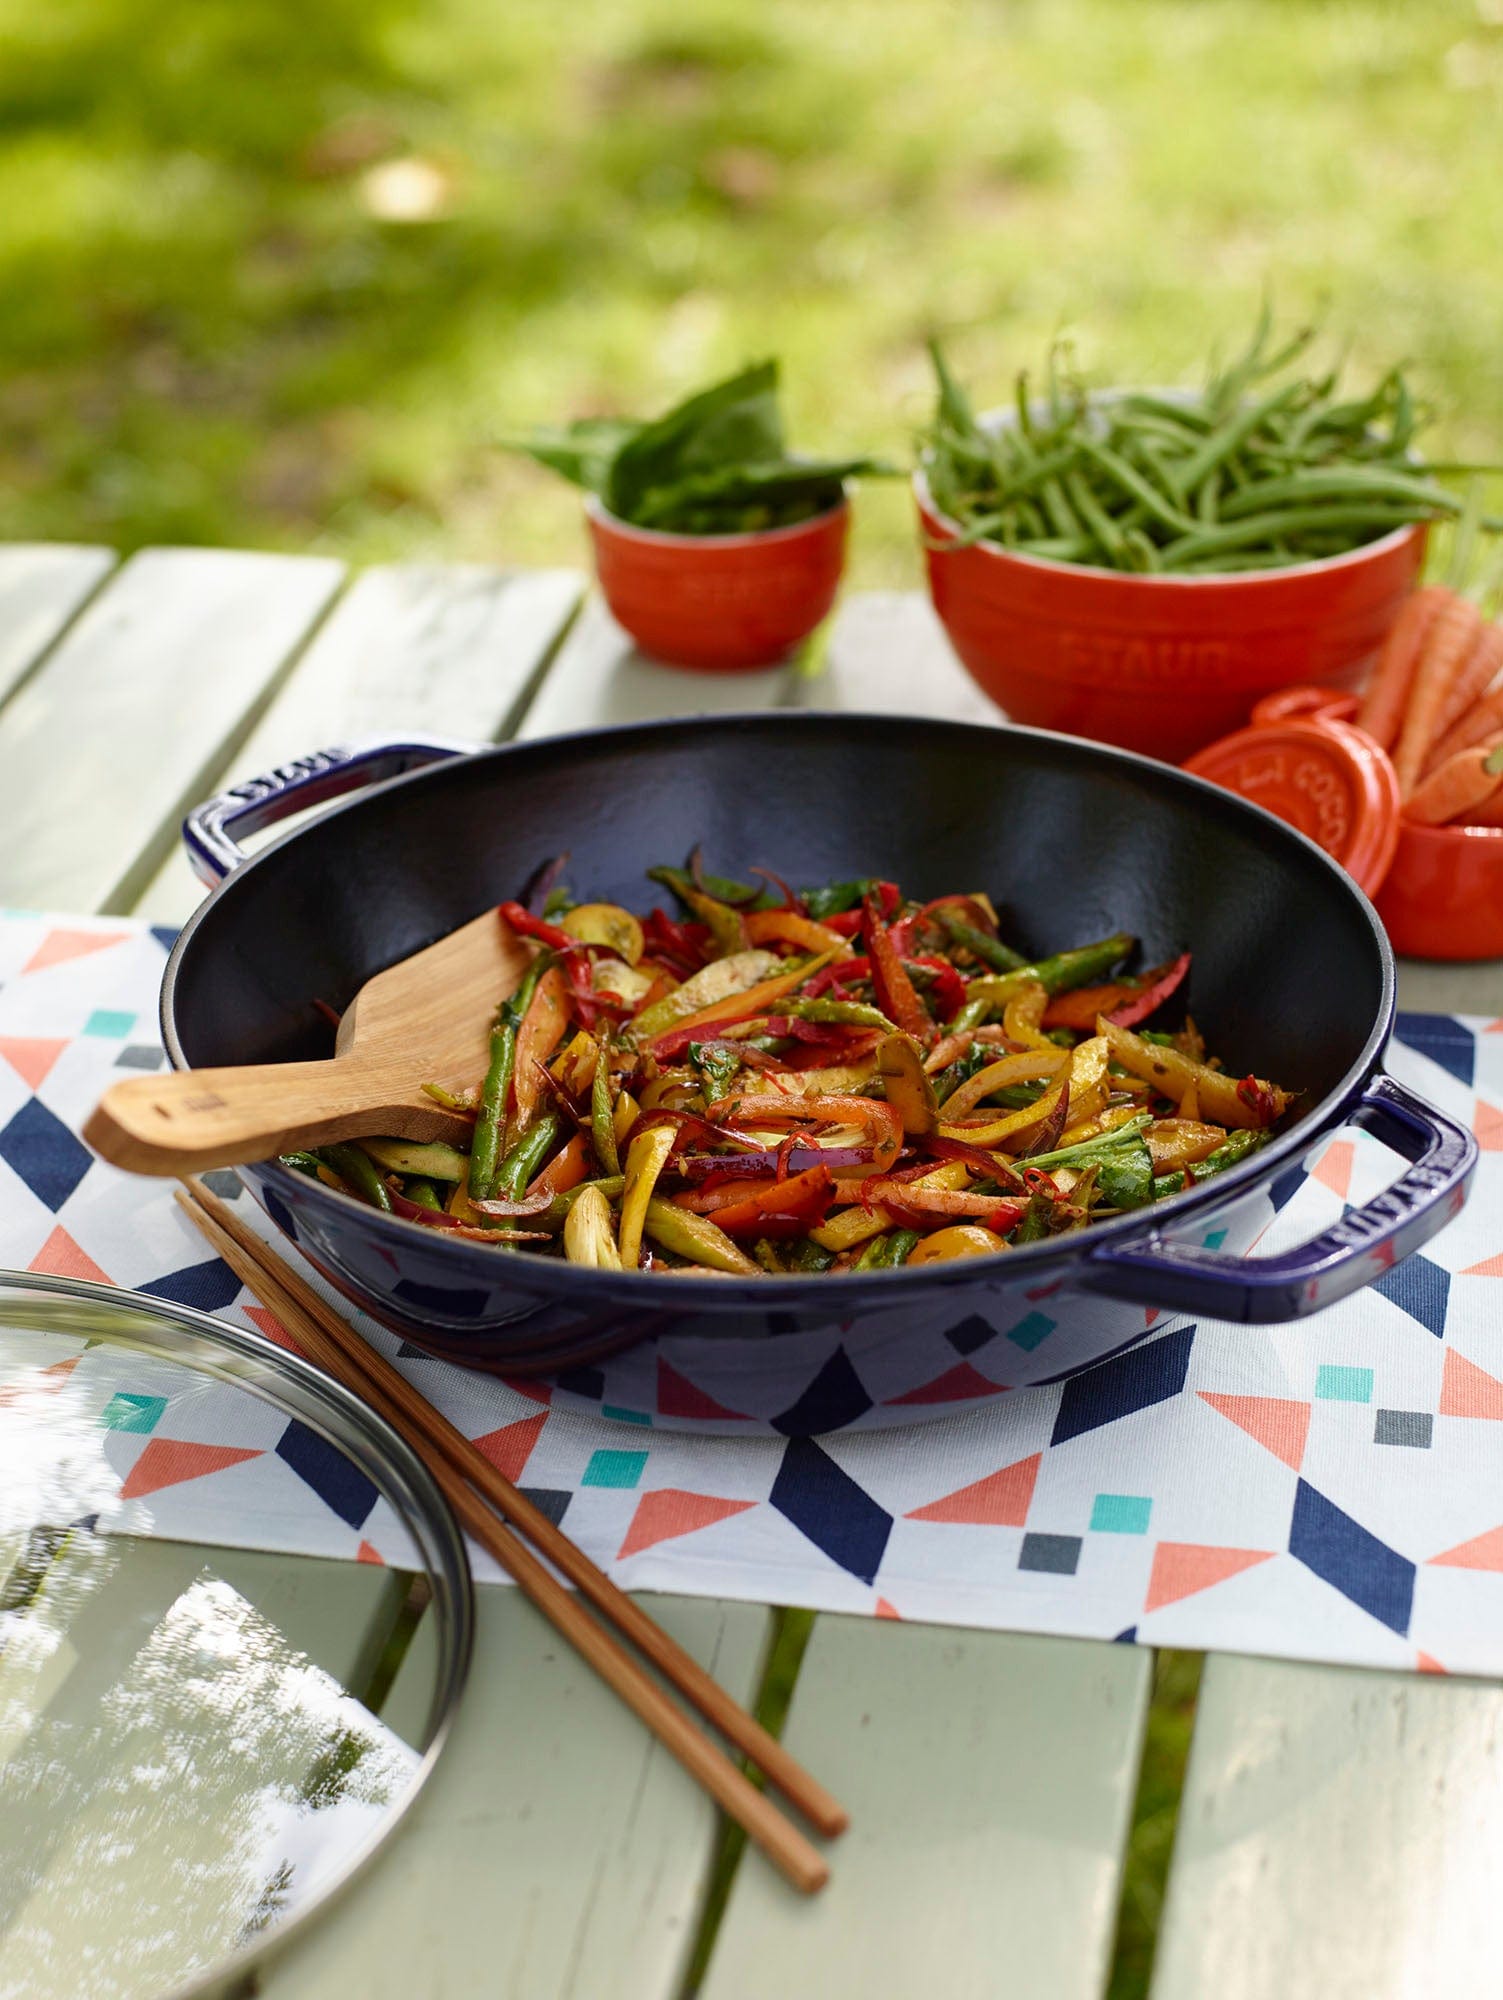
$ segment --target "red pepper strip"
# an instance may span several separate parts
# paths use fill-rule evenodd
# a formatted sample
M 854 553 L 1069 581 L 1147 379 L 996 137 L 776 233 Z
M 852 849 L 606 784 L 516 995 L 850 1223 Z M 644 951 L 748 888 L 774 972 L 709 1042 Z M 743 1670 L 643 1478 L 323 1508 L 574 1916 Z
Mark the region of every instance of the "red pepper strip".
M 701 969 L 704 960 L 703 955 L 683 927 L 670 919 L 662 909 L 656 907 L 642 922 L 644 942 L 650 953 L 684 969 L 686 974 Z
M 775 1177 L 763 1173 L 752 1180 L 723 1180 L 717 1184 L 708 1183 L 674 1193 L 670 1198 L 675 1205 L 699 1214 L 713 1214 L 720 1209 L 740 1203 L 752 1195 L 760 1194 L 779 1186 Z
M 864 1059 L 874 1051 L 881 1038 L 881 1031 L 875 1029 L 845 1028 L 844 1039 L 838 1046 L 823 1043 L 786 1050 L 782 1060 L 787 1069 L 795 1073 L 808 1074 L 829 1067 L 840 1067 Z
M 822 1164 L 716 1210 L 715 1221 L 727 1234 L 780 1237 L 804 1234 L 823 1222 L 836 1193 L 829 1169 Z
M 687 1180 L 707 1187 L 720 1182 L 766 1175 L 773 1170 L 783 1149 L 761 1148 L 737 1153 L 687 1156 L 674 1164 Z M 798 1173 L 820 1164 L 832 1169 L 867 1165 L 872 1162 L 874 1150 L 870 1145 L 830 1148 L 823 1148 L 800 1142 L 797 1135 L 789 1135 L 793 1143 L 787 1155 L 789 1172 Z
M 818 1045 L 844 1046 L 850 1031 L 848 1026 L 810 1022 L 800 1019 L 773 1014 L 766 1019 L 767 1035 L 781 1039 L 791 1039 Z
M 788 1121 L 833 1124 L 858 1124 L 870 1134 L 877 1163 L 885 1166 L 895 1159 L 902 1145 L 902 1124 L 895 1109 L 882 1101 L 848 1094 L 813 1095 L 795 1098 L 772 1094 L 732 1097 L 709 1108 L 708 1115 L 716 1120 L 734 1117 L 751 1125 Z
M 498 907 L 498 913 L 507 924 L 520 935 L 534 938 L 560 951 L 576 950 L 579 942 L 557 926 L 533 915 L 516 901 L 504 901 Z
M 1091 987 L 1078 988 L 1053 997 L 1043 1016 L 1044 1028 L 1064 1027 L 1091 1032 L 1099 1014 L 1127 1028 L 1146 1018 L 1181 984 L 1189 969 L 1192 957 L 1187 953 L 1168 965 L 1153 969 L 1138 979 L 1120 980 Z
M 961 1141 L 942 1137 L 935 1133 L 923 1135 L 917 1142 L 925 1153 L 932 1159 L 962 1162 L 999 1181 L 1017 1183 L 1017 1171 L 999 1155 Z
M 871 961 L 873 982 L 879 1009 L 903 1031 L 922 1043 L 927 1043 L 933 1036 L 933 1023 L 921 1005 L 908 974 L 884 927 L 875 897 L 869 895 L 865 901 L 865 932 Z
M 935 1011 L 943 1018 L 949 1019 L 966 1004 L 967 996 L 966 982 L 956 967 L 948 960 L 937 956 L 904 954 L 906 963 L 918 966 L 932 973 L 934 977 L 931 990 L 936 1004 Z
M 805 997 L 813 999 L 827 994 L 846 980 L 869 977 L 871 972 L 870 960 L 863 956 L 853 956 L 827 965 L 811 977 L 804 990 Z
M 711 1124 L 695 1114 L 666 1107 L 640 1114 L 618 1146 L 624 1159 L 633 1140 L 642 1133 L 658 1126 L 668 1125 L 677 1128 L 673 1150 L 677 1151 L 690 1140 L 703 1144 L 720 1145 L 729 1139 L 760 1152 L 756 1142 L 740 1132 L 730 1128 Z
M 862 922 L 862 911 L 852 910 L 831 915 L 821 920 L 825 927 L 843 936 L 854 937 L 859 932 Z
M 629 1004 L 604 992 L 597 992 L 592 985 L 591 961 L 575 940 L 569 939 L 571 948 L 562 961 L 562 968 L 570 988 L 570 999 L 581 1026 L 587 1030 L 593 1030 L 602 1014 L 619 1023 L 629 1018 L 632 1010 Z
M 1029 1166 L 1024 1169 L 1024 1183 L 1033 1193 L 1042 1194 L 1053 1200 L 1060 1199 L 1060 1189 L 1050 1174 L 1043 1169 Z

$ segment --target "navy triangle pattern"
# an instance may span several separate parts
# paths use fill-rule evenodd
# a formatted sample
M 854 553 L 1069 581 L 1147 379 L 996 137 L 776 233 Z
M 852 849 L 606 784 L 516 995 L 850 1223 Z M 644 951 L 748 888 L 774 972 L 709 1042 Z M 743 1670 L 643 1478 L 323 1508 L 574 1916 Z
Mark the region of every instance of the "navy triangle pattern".
M 770 1496 L 770 1504 L 831 1560 L 866 1583 L 875 1581 L 894 1521 L 812 1438 L 795 1437 L 787 1444 Z
M 177 940 L 179 933 L 178 927 L 168 926 L 151 926 L 150 931 L 152 936 L 165 952 L 170 952 Z
M 1438 1339 L 1444 1339 L 1451 1275 L 1447 1270 L 1417 1252 L 1395 1266 L 1374 1284 L 1374 1289 L 1399 1307 Z
M 1308 1178 L 1307 1170 L 1302 1163 L 1297 1163 L 1282 1172 L 1269 1183 L 1268 1190 L 1269 1198 L 1276 1213 L 1282 1210 L 1300 1191 Z
M 947 1329 L 945 1337 L 960 1355 L 969 1356 L 995 1336 L 997 1329 L 989 1322 L 978 1314 L 973 1313 L 953 1327 Z
M 376 1486 L 338 1450 L 301 1421 L 292 1420 L 276 1446 L 276 1453 L 351 1529 L 361 1529 L 379 1498 Z
M 1408 1636 L 1417 1566 L 1384 1543 L 1303 1479 L 1298 1482 L 1289 1540 L 1290 1553 L 1324 1581 L 1399 1636 Z
M 208 1261 L 181 1270 L 140 1288 L 149 1295 L 211 1313 L 219 1311 L 231 1304 L 240 1293 L 240 1279 L 217 1256 Z
M 521 1487 L 519 1490 L 524 1498 L 532 1503 L 555 1527 L 560 1526 L 573 1496 L 572 1489 L 557 1489 L 534 1487 Z
M 1446 1016 L 1400 1012 L 1395 1019 L 1396 1038 L 1428 1057 L 1469 1089 L 1474 1084 L 1476 1053 L 1475 1036 L 1462 1022 Z
M 38 1099 L 33 1097 L 23 1104 L 0 1133 L 0 1155 L 34 1195 L 54 1213 L 59 1212 L 83 1180 L 93 1160 L 86 1146 Z
M 873 1400 L 864 1387 L 843 1347 L 838 1347 L 797 1401 L 772 1421 L 775 1429 L 789 1436 L 804 1436 L 835 1430 L 851 1423 L 871 1409 Z
M 1050 1442 L 1052 1447 L 1178 1395 L 1184 1386 L 1196 1329 L 1192 1323 L 1136 1347 L 1065 1382 Z

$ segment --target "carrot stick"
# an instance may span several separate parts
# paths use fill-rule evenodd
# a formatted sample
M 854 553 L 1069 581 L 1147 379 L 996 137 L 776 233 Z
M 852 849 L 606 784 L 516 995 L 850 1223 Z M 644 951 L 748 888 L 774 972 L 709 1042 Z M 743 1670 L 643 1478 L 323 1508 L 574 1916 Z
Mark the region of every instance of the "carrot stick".
M 1483 622 L 1448 694 L 1442 701 L 1436 723 L 1436 733 L 1431 746 L 1477 701 L 1489 691 L 1503 666 L 1503 626 L 1493 622 Z
M 1451 594 L 1442 586 L 1432 585 L 1414 591 L 1404 603 L 1384 643 L 1357 718 L 1358 725 L 1385 749 L 1391 749 L 1397 740 L 1414 675 L 1431 625 Z
M 1404 804 L 1404 815 L 1409 822 L 1437 826 L 1474 816 L 1478 808 L 1487 807 L 1503 786 L 1503 744 L 1489 749 L 1480 745 L 1456 754 L 1417 787 Z
M 560 1044 L 569 1016 L 570 991 L 560 968 L 553 965 L 541 978 L 517 1032 L 513 1093 L 513 1115 L 508 1131 L 513 1139 L 529 1124 L 536 1110 L 542 1087 L 535 1065 L 546 1062 Z
M 1503 686 L 1493 690 L 1475 703 L 1446 732 L 1433 746 L 1425 770 L 1424 776 L 1457 752 L 1479 743 L 1492 743 L 1503 731 Z
M 1438 611 L 1431 626 L 1414 676 L 1394 757 L 1401 793 L 1406 798 L 1415 788 L 1431 742 L 1438 733 L 1436 725 L 1439 713 L 1482 623 L 1479 610 L 1470 599 L 1451 595 Z

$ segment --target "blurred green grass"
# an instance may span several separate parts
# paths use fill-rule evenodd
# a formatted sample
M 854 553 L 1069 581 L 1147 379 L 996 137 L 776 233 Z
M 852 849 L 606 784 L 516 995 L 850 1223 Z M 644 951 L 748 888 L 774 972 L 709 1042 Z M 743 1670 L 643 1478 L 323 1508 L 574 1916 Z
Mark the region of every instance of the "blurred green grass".
M 997 391 L 1064 326 L 1088 366 L 1122 378 L 1179 379 L 1244 329 L 1266 285 L 1290 317 L 1321 307 L 1360 374 L 1406 356 L 1442 413 L 1438 440 L 1472 457 L 1503 447 L 1503 0 L 821 0 L 765 0 L 754 12 L 731 0 L 509 0 L 311 0 L 0 0 L 0 536 L 198 542 L 537 562 L 578 557 L 574 496 L 489 442 L 514 423 L 608 409 L 650 410 L 716 371 L 768 350 L 786 358 L 795 437 L 813 447 L 905 450 L 927 399 L 922 336 L 943 327 L 977 389 Z M 894 486 L 864 496 L 855 548 L 858 580 L 908 584 L 918 575 L 905 495 Z

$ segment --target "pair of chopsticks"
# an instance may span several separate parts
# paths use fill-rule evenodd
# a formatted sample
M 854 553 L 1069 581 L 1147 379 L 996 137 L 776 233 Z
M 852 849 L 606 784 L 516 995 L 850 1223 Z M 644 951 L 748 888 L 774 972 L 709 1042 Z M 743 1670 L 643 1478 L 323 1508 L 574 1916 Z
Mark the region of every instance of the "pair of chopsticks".
M 464 1528 L 491 1553 L 546 1618 L 802 1893 L 824 1887 L 830 1871 L 824 1857 L 722 1749 L 698 1728 L 581 1600 L 586 1600 L 823 1834 L 834 1837 L 848 1825 L 848 1813 L 656 1623 L 620 1589 L 297 1273 L 202 1183 L 191 1179 L 180 1186 L 175 1198 L 226 1264 L 290 1334 L 309 1359 L 377 1410 L 423 1459 Z M 540 1553 L 577 1587 L 578 1596 L 563 1587 L 537 1558 Z

